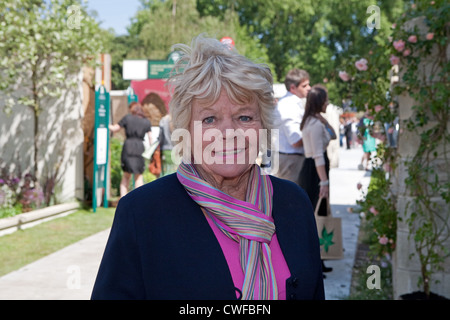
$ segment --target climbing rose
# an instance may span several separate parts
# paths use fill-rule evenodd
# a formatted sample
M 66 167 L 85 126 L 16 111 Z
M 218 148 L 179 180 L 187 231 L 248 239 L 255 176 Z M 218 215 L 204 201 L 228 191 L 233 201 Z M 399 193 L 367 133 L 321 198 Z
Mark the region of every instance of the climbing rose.
M 405 46 L 405 42 L 402 40 L 396 40 L 398 41 L 394 41 L 393 44 L 394 47 L 397 51 L 402 52 L 404 50 Z
M 405 56 L 405 57 L 411 54 L 411 50 L 408 48 L 406 48 L 403 52 L 403 56 Z
M 426 39 L 428 40 L 432 40 L 434 37 L 434 33 L 429 33 L 426 35 Z
M 379 243 L 383 245 L 386 245 L 389 241 L 389 239 L 384 235 L 381 237 L 379 237 Z
M 376 216 L 379 212 L 372 206 L 371 206 L 369 210 L 372 214 Z
M 390 60 L 390 61 L 392 65 L 396 65 L 400 63 L 400 61 L 399 57 L 395 56 L 396 55 L 391 55 Z
M 350 76 L 344 71 L 339 71 L 339 76 L 341 79 L 342 80 L 346 82 L 350 79 Z
M 381 111 L 384 107 L 380 105 L 376 105 L 374 108 L 375 112 L 377 113 Z
M 363 71 L 367 70 L 368 66 L 367 68 L 367 60 L 363 58 L 355 62 L 355 66 L 359 71 Z
M 408 42 L 412 43 L 416 43 L 417 41 L 417 37 L 416 35 L 412 35 L 408 37 Z

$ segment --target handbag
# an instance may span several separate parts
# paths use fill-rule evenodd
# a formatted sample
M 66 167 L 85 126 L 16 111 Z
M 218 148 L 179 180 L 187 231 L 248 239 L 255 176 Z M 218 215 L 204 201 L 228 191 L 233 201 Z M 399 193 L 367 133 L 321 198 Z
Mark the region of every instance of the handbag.
M 150 145 L 151 146 L 146 147 L 143 153 L 142 152 L 142 157 L 143 157 L 148 160 L 150 160 L 152 157 L 154 153 L 158 147 L 160 143 L 159 140 L 157 140 Z
M 343 257 L 342 229 L 342 223 L 341 218 L 337 218 L 332 216 L 331 209 L 328 198 L 320 197 L 316 206 L 314 214 L 315 216 L 316 222 L 320 245 L 321 260 L 342 259 Z M 318 213 L 322 200 L 327 201 L 327 216 L 319 216 Z

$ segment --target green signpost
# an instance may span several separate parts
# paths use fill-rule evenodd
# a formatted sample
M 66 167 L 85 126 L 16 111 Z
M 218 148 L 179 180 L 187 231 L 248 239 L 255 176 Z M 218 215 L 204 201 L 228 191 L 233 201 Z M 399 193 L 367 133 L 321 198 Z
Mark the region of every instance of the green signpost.
M 131 102 L 138 102 L 138 97 L 135 93 L 132 87 L 128 87 L 126 91 L 127 93 L 127 100 L 129 106 Z
M 94 138 L 94 148 L 93 171 L 93 184 L 92 188 L 93 194 L 92 198 L 93 212 L 95 212 L 98 205 L 97 193 L 100 188 L 103 190 L 103 204 L 106 209 L 108 207 L 107 190 L 107 177 L 109 145 L 109 128 L 110 96 L 103 84 L 95 91 L 95 115 Z

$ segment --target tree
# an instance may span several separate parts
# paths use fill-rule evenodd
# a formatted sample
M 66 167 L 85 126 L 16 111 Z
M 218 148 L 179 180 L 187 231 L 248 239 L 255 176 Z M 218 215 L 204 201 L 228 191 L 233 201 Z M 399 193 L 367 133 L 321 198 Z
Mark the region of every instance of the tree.
M 122 59 L 128 58 L 149 59 L 161 60 L 166 59 L 173 45 L 177 43 L 190 43 L 193 37 L 203 33 L 219 39 L 225 36 L 234 38 L 236 49 L 242 54 L 261 63 L 270 63 L 268 57 L 266 48 L 260 44 L 258 39 L 249 35 L 244 28 L 240 27 L 237 14 L 232 11 L 225 11 L 223 17 L 206 16 L 202 17 L 197 10 L 195 0 L 178 1 L 174 0 L 164 1 L 148 1 L 142 0 L 140 9 L 132 20 L 128 30 L 129 35 L 115 38 L 114 42 L 119 41 L 119 44 L 115 43 L 111 46 L 120 49 L 125 54 L 121 55 Z M 117 89 L 125 84 L 118 79 L 112 83 Z M 119 64 L 117 70 L 121 68 L 122 61 L 112 62 Z
M 277 80 L 282 82 L 288 70 L 295 67 L 306 69 L 310 74 L 312 83 L 327 82 L 331 101 L 339 101 L 343 90 L 334 80 L 337 79 L 337 69 L 344 60 L 354 55 L 367 55 L 371 46 L 381 38 L 387 40 L 388 29 L 395 17 L 400 15 L 402 0 L 377 2 L 380 8 L 381 29 L 368 29 L 366 21 L 371 16 L 367 12 L 367 8 L 375 2 L 370 0 L 351 0 L 347 1 L 333 0 L 286 0 L 282 1 L 242 0 L 197 0 L 199 12 L 201 16 L 211 15 L 224 17 L 227 10 L 234 10 L 238 14 L 240 26 L 248 31 L 249 35 L 257 38 L 266 48 L 270 61 L 274 66 L 273 72 Z
M 39 150 L 42 140 L 40 133 L 39 121 L 42 111 L 49 106 L 47 99 L 60 97 L 63 90 L 76 83 L 75 75 L 81 71 L 82 66 L 88 63 L 93 63 L 96 54 L 101 52 L 102 42 L 102 32 L 96 22 L 86 14 L 85 8 L 78 2 L 70 0 L 53 0 L 49 1 L 35 0 L 8 0 L 0 2 L 0 75 L 0 89 L 6 97 L 4 107 L 5 113 L 10 113 L 13 109 L 25 106 L 33 113 L 34 136 L 33 165 L 34 175 L 39 182 L 40 176 L 38 164 Z

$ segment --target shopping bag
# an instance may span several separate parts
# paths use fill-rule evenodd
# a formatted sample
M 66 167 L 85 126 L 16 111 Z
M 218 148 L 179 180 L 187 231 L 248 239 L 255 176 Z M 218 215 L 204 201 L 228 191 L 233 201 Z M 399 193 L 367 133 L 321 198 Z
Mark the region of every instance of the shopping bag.
M 142 155 L 145 159 L 150 160 L 152 157 L 154 153 L 159 145 L 159 140 L 157 140 L 154 142 L 149 146 L 145 149 Z
M 342 259 L 343 257 L 342 229 L 342 223 L 341 218 L 337 218 L 332 216 L 331 209 L 327 198 L 320 197 L 316 206 L 315 212 L 315 216 L 320 245 L 321 260 Z M 318 213 L 321 201 L 327 201 L 327 216 L 319 216 Z

